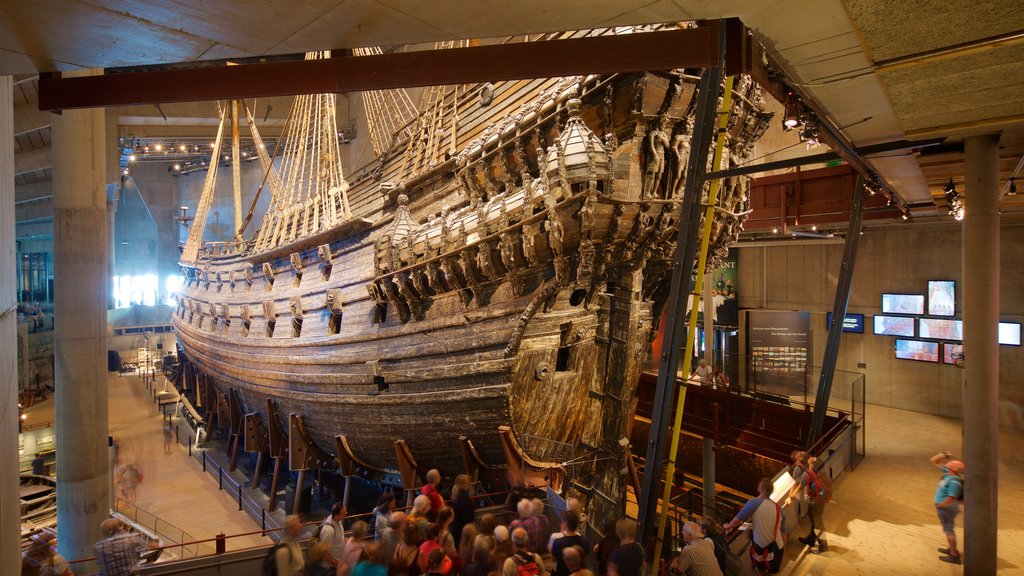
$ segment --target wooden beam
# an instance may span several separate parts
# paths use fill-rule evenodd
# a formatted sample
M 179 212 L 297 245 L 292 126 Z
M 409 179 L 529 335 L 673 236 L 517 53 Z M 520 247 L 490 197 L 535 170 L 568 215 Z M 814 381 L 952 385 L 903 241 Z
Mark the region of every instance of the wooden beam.
M 523 42 L 440 50 L 430 50 L 363 56 L 343 56 L 319 60 L 301 60 L 232 66 L 158 70 L 62 79 L 58 73 L 42 74 L 39 81 L 39 110 L 57 111 L 66 109 L 277 96 L 314 93 L 345 92 L 551 77 L 708 67 L 717 51 L 718 21 L 702 22 L 697 28 L 531 42 Z M 745 34 L 744 27 L 729 27 Z

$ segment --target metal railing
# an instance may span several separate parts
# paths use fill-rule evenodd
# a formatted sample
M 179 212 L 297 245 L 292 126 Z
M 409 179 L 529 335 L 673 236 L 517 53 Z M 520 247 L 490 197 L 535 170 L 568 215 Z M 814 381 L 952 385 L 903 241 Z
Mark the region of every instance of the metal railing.
M 114 512 L 138 527 L 142 527 L 158 536 L 163 544 L 164 552 L 176 552 L 177 558 L 189 558 L 198 556 L 200 550 L 198 546 L 188 543 L 195 539 L 188 533 L 153 514 L 117 497 L 115 501 Z

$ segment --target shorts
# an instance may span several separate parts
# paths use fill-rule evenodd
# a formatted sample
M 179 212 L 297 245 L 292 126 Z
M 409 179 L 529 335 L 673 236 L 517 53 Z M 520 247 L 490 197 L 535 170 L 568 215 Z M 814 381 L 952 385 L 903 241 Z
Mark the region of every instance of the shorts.
M 944 533 L 953 533 L 954 529 L 955 519 L 959 512 L 959 508 L 955 506 L 952 507 L 936 508 L 941 527 Z

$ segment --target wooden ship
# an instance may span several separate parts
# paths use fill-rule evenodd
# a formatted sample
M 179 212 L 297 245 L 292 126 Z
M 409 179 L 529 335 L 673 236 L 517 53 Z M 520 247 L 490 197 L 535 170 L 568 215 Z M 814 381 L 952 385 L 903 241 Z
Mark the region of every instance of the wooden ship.
M 298 96 L 284 134 L 279 168 L 260 146 L 271 206 L 254 236 L 219 245 L 201 241 L 216 171 L 212 168 L 180 262 L 186 279 L 173 322 L 187 363 L 185 387 L 195 387 L 213 425 L 229 426 L 235 446 L 274 458 L 279 468 L 286 455 L 291 469 L 402 470 L 405 485 L 415 482 L 416 469 L 439 468 L 445 475 L 503 469 L 513 487 L 551 487 L 583 498 L 591 512 L 621 512 L 626 489 L 627 425 L 636 385 L 667 296 L 699 78 L 692 71 L 676 70 L 432 88 L 418 112 L 401 90 L 364 94 L 377 161 L 349 183 L 342 174 L 332 94 Z M 746 161 L 769 121 L 758 86 L 747 77 L 736 78 L 723 158 L 733 165 Z M 746 179 L 739 177 L 725 181 L 717 211 L 711 259 L 721 258 L 739 233 L 748 206 Z M 213 155 L 221 154 L 224 118 Z
M 41 535 L 48 538 L 56 536 L 56 480 L 50 476 L 29 474 L 20 474 L 20 481 L 21 547 L 23 551 L 28 549 L 37 535 Z

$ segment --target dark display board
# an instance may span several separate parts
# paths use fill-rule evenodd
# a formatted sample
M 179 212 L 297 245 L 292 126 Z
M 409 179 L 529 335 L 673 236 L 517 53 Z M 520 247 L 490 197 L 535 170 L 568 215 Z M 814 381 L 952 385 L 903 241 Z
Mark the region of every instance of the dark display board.
M 909 317 L 889 316 L 877 315 L 873 317 L 873 331 L 876 335 L 899 336 L 906 336 L 913 337 L 915 334 L 915 319 Z
M 895 340 L 895 352 L 896 358 L 902 359 L 936 363 L 939 363 L 939 343 L 935 342 L 916 340 L 898 339 Z
M 918 321 L 919 328 L 917 337 L 930 339 L 962 341 L 962 321 L 949 319 L 920 318 Z
M 928 314 L 936 316 L 955 316 L 955 282 L 950 280 L 928 280 Z
M 748 334 L 747 342 L 754 384 L 757 389 L 780 394 L 793 395 L 804 391 L 810 352 L 810 316 L 809 312 L 750 310 L 748 314 L 747 330 Z
M 843 332 L 856 333 L 864 333 L 864 322 L 865 318 L 863 314 L 847 313 L 845 316 L 842 328 Z M 828 312 L 826 318 L 826 330 L 828 330 L 832 323 L 832 312 Z
M 882 312 L 888 314 L 915 314 L 919 315 L 924 314 L 925 308 L 925 296 L 918 294 L 888 294 L 882 293 Z

